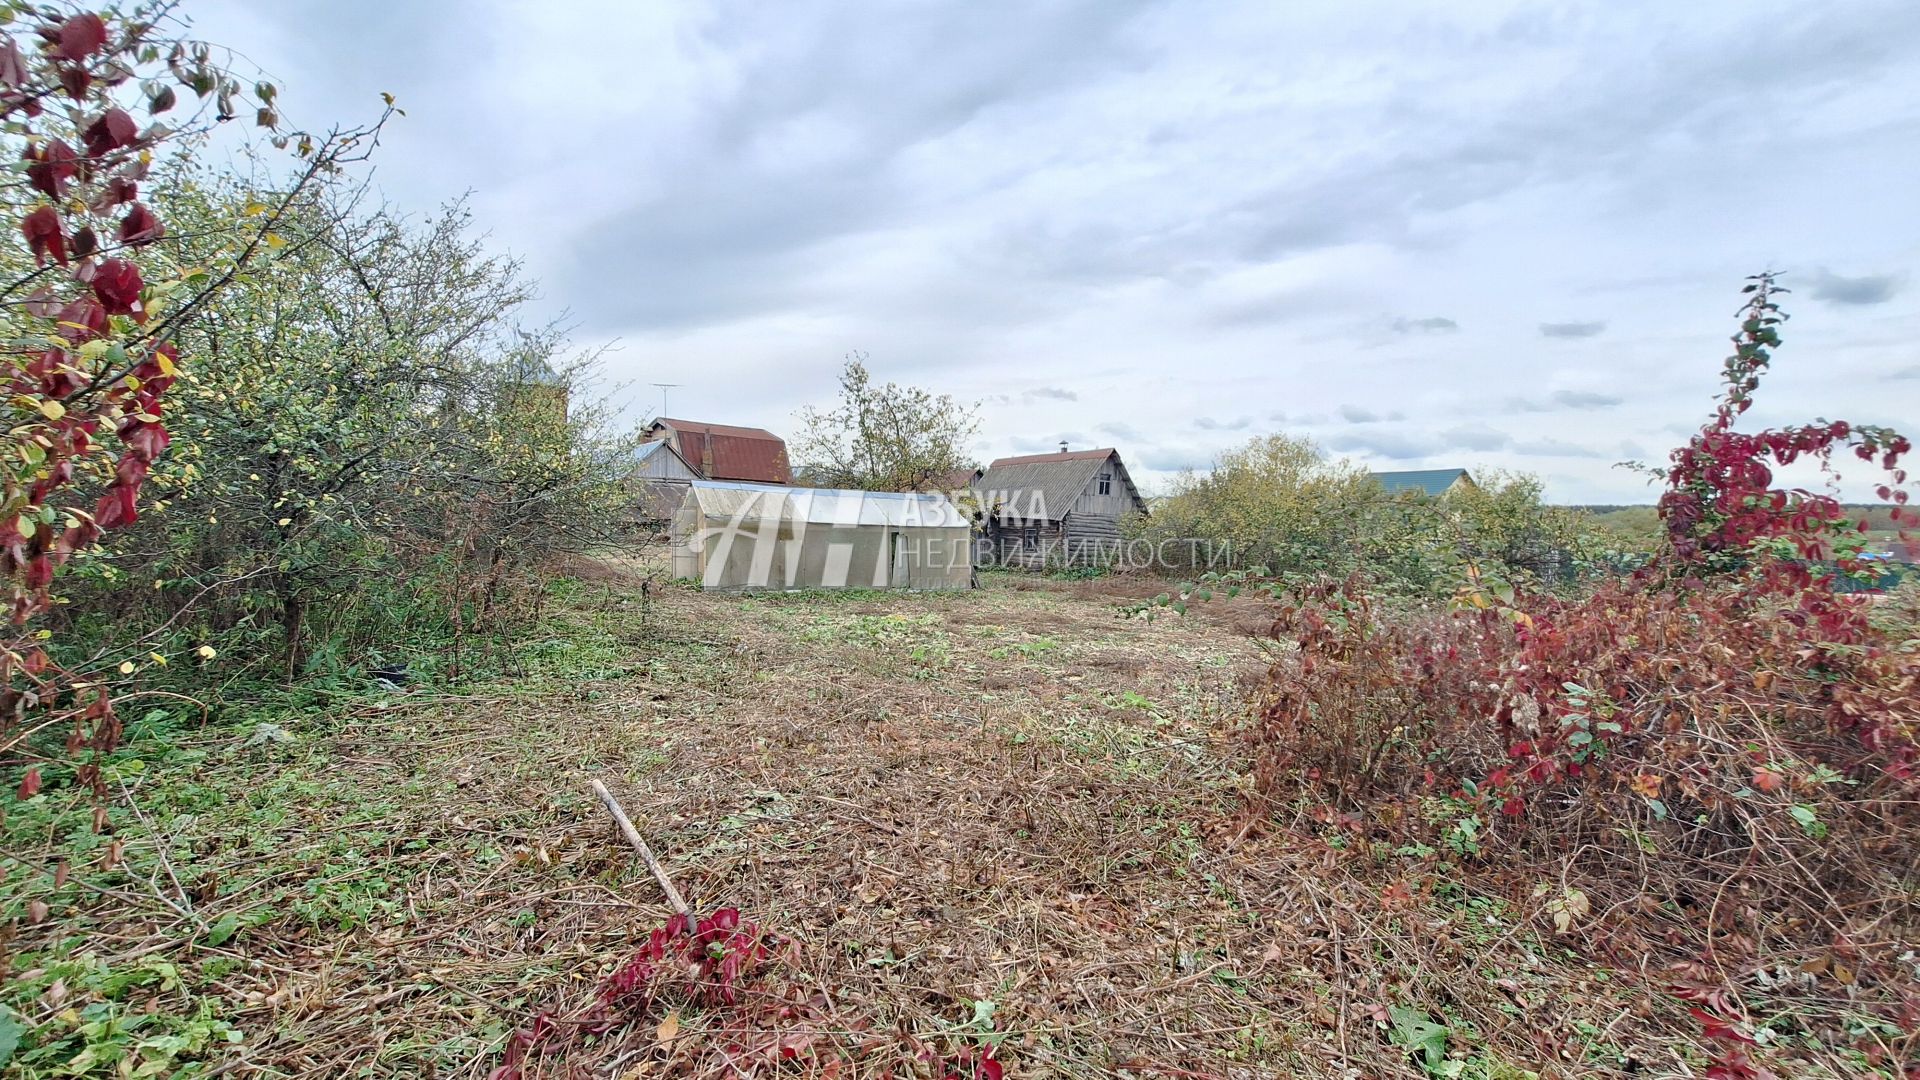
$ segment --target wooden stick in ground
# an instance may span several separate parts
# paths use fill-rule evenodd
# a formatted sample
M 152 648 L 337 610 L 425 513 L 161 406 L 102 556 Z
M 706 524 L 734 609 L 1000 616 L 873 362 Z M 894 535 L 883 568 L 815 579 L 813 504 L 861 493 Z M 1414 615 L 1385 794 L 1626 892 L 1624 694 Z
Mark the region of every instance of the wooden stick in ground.
M 691 910 L 668 876 L 665 870 L 638 832 L 615 797 L 602 781 L 593 779 L 590 786 L 609 811 L 627 841 L 638 853 L 659 884 L 673 910 L 686 920 L 688 933 L 693 933 L 695 919 Z

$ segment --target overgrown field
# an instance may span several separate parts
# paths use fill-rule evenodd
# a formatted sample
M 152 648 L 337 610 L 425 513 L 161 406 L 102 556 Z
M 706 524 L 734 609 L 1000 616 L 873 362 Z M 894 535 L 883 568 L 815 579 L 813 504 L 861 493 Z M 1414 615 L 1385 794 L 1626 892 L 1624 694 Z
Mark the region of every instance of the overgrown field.
M 795 941 L 794 981 L 817 995 L 818 1038 L 843 1049 L 848 1076 L 899 1066 L 898 1045 L 993 1048 L 1011 1076 L 1378 1076 L 1671 1075 L 1701 1068 L 1686 1041 L 1652 1028 L 1640 980 L 1584 963 L 1558 941 L 1553 912 L 1477 893 L 1450 871 L 1450 852 L 1371 845 L 1333 824 L 1305 821 L 1236 842 L 1246 770 L 1226 738 L 1268 661 L 1250 633 L 1269 624 L 1263 604 L 1248 597 L 1149 622 L 1118 616 L 1127 585 L 997 577 L 961 595 L 807 594 L 731 597 L 640 586 L 622 569 L 597 564 L 553 586 L 547 622 L 515 649 L 518 674 L 480 686 L 364 691 L 280 713 L 206 719 L 184 703 L 156 699 L 111 760 L 110 830 L 96 837 L 86 794 L 61 787 L 14 806 L 6 819 L 7 1004 L 19 1075 L 486 1076 L 535 1015 L 586 1016 L 600 984 L 668 910 L 586 786 L 606 780 L 698 910 L 731 905 Z M 533 1057 L 528 1075 L 642 1076 L 715 1071 L 724 1048 L 701 1009 L 663 1000 Z M 118 866 L 99 869 L 101 848 L 124 844 Z

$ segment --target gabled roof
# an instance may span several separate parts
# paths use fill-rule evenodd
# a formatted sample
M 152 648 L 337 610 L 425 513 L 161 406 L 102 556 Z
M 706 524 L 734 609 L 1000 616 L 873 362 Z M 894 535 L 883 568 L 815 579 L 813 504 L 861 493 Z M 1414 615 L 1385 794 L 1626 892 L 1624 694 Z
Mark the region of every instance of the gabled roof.
M 1062 452 L 1001 458 L 993 461 L 983 476 L 973 483 L 974 490 L 990 498 L 999 498 L 1015 516 L 1058 522 L 1071 511 L 1076 500 L 1110 459 L 1115 462 L 1122 487 L 1132 497 L 1137 509 L 1146 510 L 1145 504 L 1113 447 L 1092 450 Z
M 748 481 L 781 484 L 791 484 L 792 475 L 784 441 L 769 431 L 760 428 L 713 424 L 661 417 L 649 429 L 667 428 L 676 435 L 680 455 L 690 467 L 707 479 Z
M 650 442 L 642 443 L 636 447 L 633 453 L 633 457 L 636 462 L 645 462 L 656 453 L 664 452 L 675 457 L 679 456 L 669 443 L 663 440 L 657 440 Z
M 1112 448 L 1100 448 L 1082 451 L 1067 451 L 1008 457 L 997 459 L 991 463 L 990 468 L 997 468 L 1004 465 L 1027 464 L 1040 464 L 1087 460 L 1100 461 L 1118 452 Z
M 694 480 L 688 487 L 702 517 L 736 526 L 769 520 L 829 525 L 969 529 L 968 518 L 945 496 L 928 493 L 900 493 L 834 489 L 801 488 L 779 485 Z
M 1465 469 L 1440 469 L 1375 472 L 1371 474 L 1391 496 L 1412 490 L 1428 496 L 1440 496 L 1463 478 L 1471 484 L 1471 478 Z

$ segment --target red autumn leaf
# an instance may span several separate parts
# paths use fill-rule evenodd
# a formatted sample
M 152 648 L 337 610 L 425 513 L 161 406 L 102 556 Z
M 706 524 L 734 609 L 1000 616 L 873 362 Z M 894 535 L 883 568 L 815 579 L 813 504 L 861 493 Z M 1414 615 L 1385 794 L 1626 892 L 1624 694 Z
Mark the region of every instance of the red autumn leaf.
M 0 46 L 0 85 L 15 87 L 23 85 L 28 78 L 24 59 L 15 41 L 9 37 Z
M 28 770 L 21 782 L 18 789 L 18 798 L 24 800 L 32 797 L 40 791 L 42 784 L 39 767 L 35 767 Z
M 73 101 L 83 101 L 92 82 L 92 77 L 85 67 L 76 64 L 63 67 L 60 71 L 59 77 L 63 87 Z
M 106 24 L 99 14 L 85 13 L 70 18 L 58 28 L 57 35 L 58 55 L 70 61 L 80 61 L 103 48 L 106 43 L 108 35 Z
M 70 341 L 81 342 L 105 333 L 108 325 L 107 313 L 100 303 L 90 297 L 82 297 L 69 303 L 58 314 L 59 327 L 58 332 Z
M 137 490 L 131 486 L 117 485 L 100 497 L 95 507 L 94 516 L 97 524 L 103 529 L 119 528 L 137 521 Z
M 97 157 L 119 148 L 132 145 L 138 141 L 138 126 L 128 113 L 118 108 L 108 110 L 84 129 L 82 135 L 89 155 Z
M 51 290 L 43 286 L 28 297 L 23 305 L 27 313 L 36 318 L 53 318 L 57 316 L 62 306 Z
M 123 442 L 135 453 L 149 461 L 156 459 L 170 443 L 170 435 L 162 425 L 130 419 L 122 423 L 118 433 Z
M 72 148 L 58 138 L 47 143 L 30 146 L 23 154 L 23 159 L 29 162 L 26 172 L 31 186 L 51 198 L 59 199 L 63 195 L 67 185 L 76 174 L 78 157 Z
M 159 219 L 144 204 L 134 203 L 120 223 L 119 238 L 123 243 L 131 245 L 143 245 L 163 237 L 166 231 Z
M 49 257 L 54 261 L 64 265 L 67 261 L 65 239 L 59 214 L 51 205 L 42 205 L 25 216 L 22 220 L 21 228 L 37 265 L 43 265 Z
M 1784 786 L 1784 778 L 1780 772 L 1768 767 L 1757 767 L 1752 774 L 1752 785 L 1761 792 L 1772 793 L 1778 791 Z
M 1690 1007 L 1688 1011 L 1702 1025 L 1704 1034 L 1707 1038 L 1754 1045 L 1756 1040 L 1740 1031 L 1734 1022 L 1730 1021 L 1697 1007 Z
M 129 261 L 121 259 L 105 259 L 97 267 L 92 283 L 93 291 L 108 314 L 131 314 L 140 319 L 139 298 L 143 282 L 138 268 Z
M 89 205 L 97 213 L 105 213 L 120 204 L 132 202 L 138 197 L 138 184 L 133 180 L 125 177 L 117 176 L 108 180 L 99 193 Z

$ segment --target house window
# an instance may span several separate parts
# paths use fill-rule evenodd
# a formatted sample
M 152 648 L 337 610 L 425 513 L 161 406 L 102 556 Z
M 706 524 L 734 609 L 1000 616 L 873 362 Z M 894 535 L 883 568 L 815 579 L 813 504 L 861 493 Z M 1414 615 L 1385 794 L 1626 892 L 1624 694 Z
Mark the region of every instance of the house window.
M 1111 486 L 1112 474 L 1109 472 L 1103 472 L 1098 475 L 1098 494 L 1103 495 L 1107 495 L 1111 494 Z
M 1021 532 L 1021 544 L 1027 548 L 1037 548 L 1039 543 L 1039 526 L 1031 525 L 1023 528 Z

